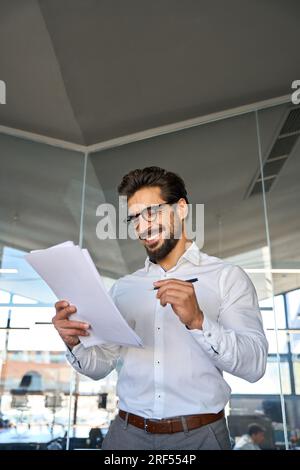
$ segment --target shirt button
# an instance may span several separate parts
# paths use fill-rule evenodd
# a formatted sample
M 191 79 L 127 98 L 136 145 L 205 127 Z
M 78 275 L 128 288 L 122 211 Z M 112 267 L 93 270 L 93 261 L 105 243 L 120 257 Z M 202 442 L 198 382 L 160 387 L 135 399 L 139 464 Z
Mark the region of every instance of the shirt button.
M 211 337 L 211 333 L 209 332 L 207 333 L 206 334 L 207 337 Z

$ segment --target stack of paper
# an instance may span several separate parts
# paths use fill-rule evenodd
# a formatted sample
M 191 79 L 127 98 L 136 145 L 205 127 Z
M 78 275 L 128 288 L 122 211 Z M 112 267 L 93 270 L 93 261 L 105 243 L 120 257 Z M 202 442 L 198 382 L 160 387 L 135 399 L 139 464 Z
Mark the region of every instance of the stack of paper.
M 50 287 L 59 300 L 66 300 L 77 308 L 77 312 L 71 315 L 72 320 L 85 321 L 91 325 L 88 337 L 80 337 L 81 343 L 86 347 L 107 343 L 137 347 L 142 346 L 142 341 L 129 326 L 115 305 L 108 293 L 100 276 L 87 250 L 75 245 L 70 241 L 42 250 L 32 251 L 24 257 Z

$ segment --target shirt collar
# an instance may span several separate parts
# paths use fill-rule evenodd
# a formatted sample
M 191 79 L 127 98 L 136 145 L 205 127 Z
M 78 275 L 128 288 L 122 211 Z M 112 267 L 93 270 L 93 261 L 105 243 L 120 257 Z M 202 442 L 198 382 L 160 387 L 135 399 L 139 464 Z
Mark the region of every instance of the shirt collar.
M 176 266 L 177 266 L 186 260 L 191 262 L 192 264 L 196 265 L 200 265 L 201 259 L 201 254 L 200 250 L 194 241 L 192 243 L 178 260 Z M 150 261 L 149 256 L 148 256 L 145 261 L 145 268 L 146 272 L 148 272 L 150 268 L 150 266 L 156 266 L 156 264 Z

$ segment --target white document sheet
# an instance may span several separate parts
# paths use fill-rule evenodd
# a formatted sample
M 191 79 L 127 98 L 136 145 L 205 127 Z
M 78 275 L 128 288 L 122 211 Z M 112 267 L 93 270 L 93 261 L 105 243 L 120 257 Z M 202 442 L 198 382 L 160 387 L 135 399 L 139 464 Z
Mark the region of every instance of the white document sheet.
M 80 340 L 84 347 L 102 344 L 114 344 L 139 347 L 144 345 L 138 336 L 129 326 L 115 305 L 108 293 L 100 276 L 87 250 L 74 245 L 73 242 L 66 242 L 46 249 L 33 251 L 24 257 L 52 290 L 59 300 L 66 300 L 77 307 L 77 313 L 70 315 L 71 319 L 88 322 L 91 326 L 88 337 L 81 336 Z

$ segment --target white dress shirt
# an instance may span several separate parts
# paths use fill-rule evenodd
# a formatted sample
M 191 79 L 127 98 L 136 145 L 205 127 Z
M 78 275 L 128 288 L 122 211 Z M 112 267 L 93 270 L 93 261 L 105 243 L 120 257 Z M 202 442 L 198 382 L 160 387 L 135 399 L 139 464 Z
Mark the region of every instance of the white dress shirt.
M 117 393 L 120 409 L 148 418 L 160 419 L 174 416 L 204 413 L 216 413 L 223 409 L 229 399 L 231 390 L 222 375 L 222 370 L 252 382 L 259 380 L 265 372 L 268 344 L 263 331 L 262 321 L 255 289 L 250 279 L 241 268 L 204 253 L 193 242 L 171 270 L 165 271 L 159 264 L 155 264 L 146 259 L 145 267 L 118 280 L 111 289 L 110 293 L 116 305 L 128 323 L 143 340 L 144 348 L 125 347 L 114 345 L 96 346 L 85 349 L 80 343 L 67 353 L 68 360 L 77 371 L 95 380 L 103 379 L 116 367 L 118 371 Z M 162 307 L 156 296 L 157 291 L 151 289 L 155 280 L 174 278 L 184 280 L 198 277 L 198 281 L 193 284 L 199 305 L 204 314 L 203 330 L 188 330 L 169 305 Z

